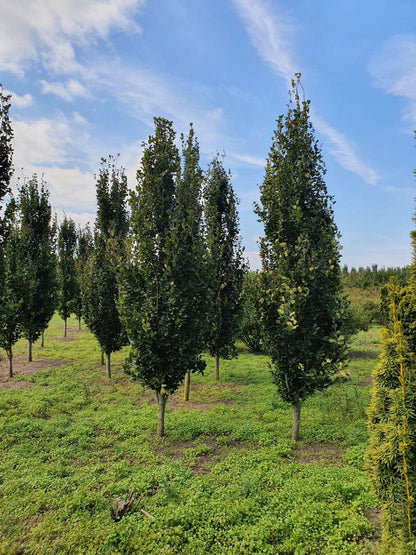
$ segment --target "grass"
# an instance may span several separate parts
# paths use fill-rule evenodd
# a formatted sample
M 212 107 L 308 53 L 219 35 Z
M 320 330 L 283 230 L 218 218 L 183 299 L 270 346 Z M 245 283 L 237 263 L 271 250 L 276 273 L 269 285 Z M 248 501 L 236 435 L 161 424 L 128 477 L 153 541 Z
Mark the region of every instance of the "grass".
M 207 357 L 207 373 L 192 377 L 191 400 L 185 403 L 180 390 L 167 402 L 166 437 L 162 440 L 155 438 L 156 406 L 153 395 L 122 372 L 123 352 L 113 355 L 113 380 L 108 380 L 99 362 L 99 348 L 89 332 L 76 332 L 75 320 L 70 321 L 70 341 L 61 341 L 62 321 L 56 316 L 46 334 L 44 349 L 34 348 L 34 359 L 45 361 L 45 369 L 23 377 L 16 371 L 15 383 L 25 379 L 30 387 L 18 389 L 0 389 L 1 448 L 0 461 L 0 553 L 6 555 L 29 554 L 294 554 L 377 554 L 377 506 L 362 468 L 364 446 L 367 438 L 365 412 L 369 397 L 369 378 L 379 348 L 377 328 L 355 336 L 348 378 L 307 400 L 301 414 L 301 440 L 297 446 L 290 439 L 291 408 L 280 400 L 271 381 L 267 357 L 250 353 L 241 345 L 238 359 L 221 362 L 220 383 L 212 382 L 213 359 Z M 155 518 L 148 518 L 135 508 L 117 523 L 110 518 L 109 505 L 116 497 L 125 497 L 132 489 L 141 499 L 142 507 Z M 48 360 L 61 360 L 62 366 L 47 369 Z M 22 341 L 16 346 L 16 354 L 26 351 Z

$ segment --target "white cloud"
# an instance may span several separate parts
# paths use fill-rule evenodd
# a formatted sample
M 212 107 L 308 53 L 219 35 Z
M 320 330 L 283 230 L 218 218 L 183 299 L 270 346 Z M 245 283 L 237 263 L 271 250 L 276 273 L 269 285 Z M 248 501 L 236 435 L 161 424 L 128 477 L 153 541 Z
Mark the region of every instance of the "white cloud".
M 17 120 L 13 122 L 14 136 L 14 165 L 16 168 L 28 166 L 62 164 L 66 162 L 66 148 L 72 141 L 68 123 L 64 118 L 52 119 L 41 118 L 30 122 Z
M 52 72 L 64 73 L 68 70 L 73 71 L 77 66 L 74 53 L 73 45 L 85 46 L 95 42 L 98 38 L 105 39 L 113 28 L 134 32 L 140 30 L 133 17 L 144 4 L 144 0 L 20 0 L 16 2 L 2 2 L 0 25 L 0 70 L 23 74 L 26 60 L 41 60 Z
M 260 253 L 257 251 L 245 251 L 244 254 L 248 259 L 250 268 L 250 270 L 254 271 L 256 270 L 260 270 L 262 266 L 261 262 Z
M 74 112 L 73 115 L 73 119 L 74 123 L 75 123 L 82 126 L 88 126 L 89 124 L 87 120 L 80 114 L 78 112 Z
M 357 153 L 355 148 L 347 138 L 315 113 L 313 113 L 312 118 L 314 125 L 319 133 L 326 137 L 329 142 L 329 150 L 341 167 L 357 175 L 368 184 L 372 185 L 376 185 L 379 179 L 377 172 L 362 160 Z
M 95 213 L 91 212 L 76 212 L 59 209 L 55 211 L 59 224 L 63 221 L 65 216 L 71 219 L 78 225 L 83 228 L 89 225 L 90 229 L 92 230 L 94 226 L 95 217 Z
M 251 39 L 255 47 L 264 61 L 271 67 L 276 74 L 290 82 L 296 70 L 292 57 L 291 35 L 293 31 L 293 27 L 285 17 L 280 17 L 270 9 L 268 4 L 262 0 L 233 0 L 238 12 L 245 22 Z
M 394 36 L 385 43 L 369 65 L 369 69 L 370 73 L 374 79 L 374 84 L 383 89 L 389 94 L 401 97 L 405 102 L 405 107 L 403 113 L 403 118 L 416 124 L 416 36 Z
M 10 91 L 4 90 L 3 92 L 6 94 L 11 94 L 12 96 L 11 102 L 13 106 L 13 107 L 20 108 L 25 108 L 33 104 L 33 99 L 32 95 L 28 93 L 23 95 L 19 95 Z
M 29 177 L 34 173 L 44 177 L 47 187 L 50 192 L 50 200 L 54 209 L 76 214 L 83 213 L 88 214 L 88 218 L 92 223 L 95 219 L 96 201 L 95 181 L 94 174 L 98 171 L 101 157 L 107 155 L 109 145 L 91 135 L 83 117 L 75 112 L 72 118 L 66 118 L 61 113 L 50 119 L 43 118 L 31 121 L 17 121 L 13 123 L 15 137 L 14 148 L 15 181 L 23 177 Z M 137 143 L 120 146 L 119 164 L 125 168 L 130 188 L 135 186 L 135 177 L 142 151 Z M 15 183 L 15 190 L 19 184 Z
M 88 98 L 90 95 L 86 88 L 77 80 L 73 79 L 70 79 L 65 82 L 48 82 L 44 80 L 40 82 L 42 86 L 42 94 L 53 94 L 60 97 L 69 102 L 73 101 L 77 97 L 81 97 Z
M 293 60 L 293 48 L 292 41 L 293 27 L 286 17 L 277 15 L 271 8 L 269 4 L 263 0 L 233 0 L 238 11 L 245 22 L 249 35 L 261 58 L 271 67 L 275 74 L 289 82 L 300 69 Z M 342 134 L 315 113 L 313 119 L 317 129 L 321 133 L 330 141 L 330 151 L 341 167 L 356 174 L 367 183 L 374 185 L 378 179 L 376 171 L 360 158 L 351 142 Z
M 235 154 L 232 156 L 239 161 L 245 164 L 257 167 L 264 168 L 265 168 L 266 163 L 266 159 L 264 158 L 259 158 L 247 155 L 243 155 Z

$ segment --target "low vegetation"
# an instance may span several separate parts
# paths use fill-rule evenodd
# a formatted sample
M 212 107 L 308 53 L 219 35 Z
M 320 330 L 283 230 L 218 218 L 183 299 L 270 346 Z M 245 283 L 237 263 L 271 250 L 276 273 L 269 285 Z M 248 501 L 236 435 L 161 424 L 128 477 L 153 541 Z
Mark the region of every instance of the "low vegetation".
M 68 339 L 62 339 L 62 320 L 56 315 L 46 333 L 45 348 L 34 345 L 35 373 L 22 373 L 25 346 L 22 339 L 16 346 L 15 378 L 7 378 L 7 360 L 1 362 L 0 416 L 2 428 L 0 466 L 0 554 L 192 554 L 268 554 L 378 554 L 378 509 L 362 465 L 367 436 L 366 419 L 371 371 L 379 350 L 379 331 L 376 327 L 356 335 L 347 374 L 340 376 L 331 387 L 305 400 L 298 444 L 290 439 L 291 406 L 281 401 L 272 382 L 267 356 L 251 354 L 242 344 L 237 344 L 239 358 L 223 362 L 220 383 L 213 381 L 214 358 L 206 357 L 207 369 L 204 376 L 194 375 L 189 402 L 183 401 L 181 389 L 172 396 L 166 413 L 166 438 L 154 437 L 156 406 L 155 396 L 125 374 L 122 365 L 127 349 L 113 355 L 113 379 L 108 381 L 99 365 L 99 347 L 91 333 L 77 330 L 76 319 L 69 320 Z M 136 501 L 117 521 L 109 510 L 131 499 L 131 491 Z

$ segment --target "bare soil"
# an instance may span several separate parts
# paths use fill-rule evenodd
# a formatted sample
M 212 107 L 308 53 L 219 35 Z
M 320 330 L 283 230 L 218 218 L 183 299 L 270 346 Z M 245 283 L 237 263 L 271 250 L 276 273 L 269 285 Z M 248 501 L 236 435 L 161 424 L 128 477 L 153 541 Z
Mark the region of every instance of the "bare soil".
M 295 457 L 293 461 L 305 464 L 318 463 L 323 463 L 327 465 L 342 465 L 343 463 L 342 458 L 343 450 L 339 445 L 322 442 L 318 442 L 320 443 L 306 444 L 298 447 L 294 452 Z
M 181 460 L 183 459 L 185 450 L 196 448 L 202 445 L 207 445 L 211 452 L 197 456 L 196 460 L 189 464 L 194 474 L 206 474 L 210 472 L 212 466 L 224 458 L 231 452 L 235 450 L 247 449 L 253 446 L 248 442 L 232 440 L 227 440 L 226 445 L 219 445 L 215 439 L 208 438 L 197 442 L 190 440 L 177 442 L 167 445 L 159 445 L 155 447 L 154 451 L 156 455 Z
M 65 362 L 60 360 L 36 360 L 30 363 L 26 361 L 26 355 L 23 354 L 13 356 L 13 378 L 9 378 L 9 372 L 7 356 L 1 356 L 0 363 L 0 389 L 9 389 L 13 388 L 17 389 L 21 389 L 32 386 L 32 383 L 21 379 L 22 377 L 32 375 L 35 371 L 55 368 L 61 366 Z

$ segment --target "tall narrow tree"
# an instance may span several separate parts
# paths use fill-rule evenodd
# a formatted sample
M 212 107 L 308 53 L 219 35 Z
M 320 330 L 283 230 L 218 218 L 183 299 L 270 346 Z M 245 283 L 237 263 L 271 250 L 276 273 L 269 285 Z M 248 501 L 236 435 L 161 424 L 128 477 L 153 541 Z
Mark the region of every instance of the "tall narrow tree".
M 83 291 L 84 317 L 89 328 L 96 338 L 106 356 L 106 367 L 107 377 L 111 377 L 110 357 L 112 353 L 119 350 L 126 342 L 126 333 L 119 315 L 118 306 L 119 291 L 116 276 L 116 262 L 124 248 L 124 241 L 128 232 L 128 216 L 126 204 L 127 190 L 127 180 L 123 169 L 117 168 L 115 161 L 111 156 L 109 160 L 103 159 L 96 184 L 98 210 L 95 226 L 94 250 L 87 263 L 84 278 Z
M 81 320 L 84 315 L 84 309 L 82 297 L 82 290 L 87 262 L 93 251 L 93 239 L 91 231 L 88 225 L 84 228 L 78 228 L 77 233 L 77 242 L 75 254 L 75 266 L 77 286 L 74 302 L 74 312 L 78 320 L 78 329 L 81 330 Z
M 199 147 L 192 124 L 186 141 L 182 136 L 182 171 L 177 183 L 177 203 L 175 211 L 173 237 L 171 251 L 176 254 L 177 259 L 174 263 L 174 275 L 176 286 L 177 302 L 182 302 L 184 319 L 181 324 L 182 346 L 189 362 L 189 367 L 185 375 L 185 387 L 184 396 L 185 400 L 189 400 L 191 372 L 204 370 L 205 365 L 200 358 L 200 353 L 204 350 L 207 321 L 204 316 L 208 309 L 207 253 L 202 231 L 202 189 L 203 175 L 199 163 Z
M 215 357 L 215 380 L 219 380 L 219 358 L 229 359 L 236 354 L 234 343 L 239 326 L 239 318 L 242 306 L 242 299 L 241 295 L 244 276 L 247 269 L 243 256 L 243 249 L 240 242 L 237 202 L 230 179 L 230 175 L 224 168 L 218 154 L 210 164 L 206 178 L 204 193 L 204 210 L 208 253 L 210 292 L 209 327 L 207 334 L 207 345 L 210 354 Z
M 63 336 L 67 337 L 67 320 L 75 310 L 78 287 L 75 260 L 77 241 L 77 232 L 75 223 L 72 219 L 65 216 L 59 228 L 58 239 L 58 282 L 59 286 L 58 303 L 58 311 L 64 322 Z
M 22 334 L 22 310 L 25 290 L 27 285 L 26 280 L 26 268 L 22 263 L 23 259 L 21 251 L 20 236 L 20 231 L 16 216 L 16 204 L 12 198 L 7 207 L 5 217 L 3 252 L 4 254 L 4 276 L 2 292 L 2 317 L 0 321 L 0 346 L 6 351 L 9 365 L 9 377 L 13 377 L 13 347 Z
M 22 322 L 23 334 L 28 341 L 28 361 L 32 361 L 32 344 L 46 328 L 53 314 L 56 304 L 56 278 L 55 255 L 54 250 L 56 229 L 52 220 L 52 213 L 49 201 L 49 194 L 43 181 L 40 187 L 35 173 L 32 178 L 22 186 L 19 193 L 18 204 L 20 212 L 20 236 L 22 263 L 26 269 L 26 284 L 22 313 Z
M 5 94 L 0 83 L 0 323 L 7 319 L 6 313 L 3 313 L 3 307 L 6 301 L 4 297 L 5 288 L 4 279 L 4 254 L 3 250 L 4 246 L 5 228 L 3 208 L 3 199 L 10 189 L 10 181 L 13 171 L 12 161 L 13 153 L 13 148 L 12 144 L 13 136 L 13 132 L 9 116 L 10 102 L 11 95 Z
M 292 85 L 292 91 L 287 114 L 279 117 L 272 145 L 268 157 L 264 181 L 261 187 L 260 205 L 255 210 L 264 225 L 264 236 L 260 242 L 260 251 L 263 267 L 263 314 L 266 348 L 272 360 L 274 381 L 282 398 L 292 405 L 293 417 L 292 438 L 298 440 L 301 404 L 311 394 L 328 386 L 344 357 L 345 343 L 340 331 L 343 322 L 339 258 L 338 232 L 333 218 L 332 199 L 328 194 L 324 179 L 325 167 L 309 116 L 309 102 L 299 98 L 300 74 Z
M 131 375 L 156 393 L 158 404 L 158 436 L 164 436 L 164 421 L 166 402 L 169 396 L 179 387 L 188 371 L 201 369 L 203 365 L 199 356 L 200 342 L 198 326 L 195 321 L 195 308 L 199 303 L 199 284 L 203 277 L 197 274 L 198 262 L 196 258 L 200 256 L 200 238 L 196 232 L 200 215 L 197 201 L 198 191 L 197 180 L 192 177 L 197 166 L 197 150 L 192 131 L 186 147 L 186 160 L 183 180 L 179 178 L 180 166 L 179 152 L 175 145 L 175 134 L 172 127 L 172 123 L 162 118 L 155 118 L 155 134 L 148 139 L 137 176 L 138 180 L 137 191 L 131 195 L 131 208 L 132 236 L 129 243 L 129 251 L 120 273 L 122 314 L 132 346 Z M 184 175 L 190 172 L 189 179 Z

